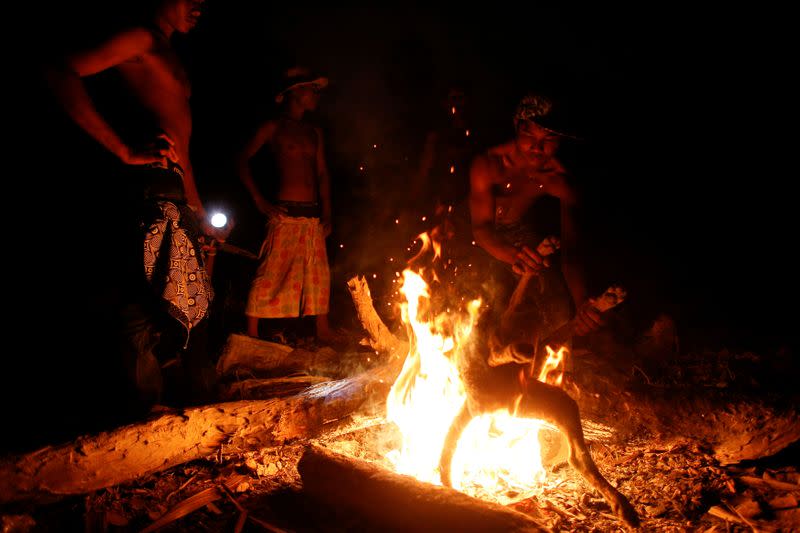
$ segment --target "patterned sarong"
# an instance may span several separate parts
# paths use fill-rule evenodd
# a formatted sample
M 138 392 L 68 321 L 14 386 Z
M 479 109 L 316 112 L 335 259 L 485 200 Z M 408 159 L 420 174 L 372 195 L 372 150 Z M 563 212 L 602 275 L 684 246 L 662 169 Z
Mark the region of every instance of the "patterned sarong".
M 156 293 L 167 302 L 168 312 L 186 328 L 188 341 L 188 332 L 206 316 L 210 302 L 213 298 L 213 290 L 202 262 L 199 239 L 193 212 L 185 205 L 179 205 L 170 201 L 161 200 L 152 203 L 147 217 L 144 244 L 144 266 L 146 279 Z
M 318 218 L 283 216 L 269 221 L 267 236 L 261 248 L 262 259 L 251 287 L 245 312 L 248 316 L 260 318 L 282 318 L 326 314 L 329 306 L 330 277 L 323 228 Z

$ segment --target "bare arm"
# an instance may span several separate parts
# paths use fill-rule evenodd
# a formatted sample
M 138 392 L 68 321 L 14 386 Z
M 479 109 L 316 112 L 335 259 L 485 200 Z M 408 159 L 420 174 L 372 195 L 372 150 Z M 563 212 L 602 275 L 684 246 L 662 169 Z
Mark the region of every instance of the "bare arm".
M 187 157 L 187 159 L 182 166 L 184 171 L 184 175 L 183 179 L 186 198 L 188 205 L 193 208 L 196 213 L 201 220 L 206 221 L 208 217 L 204 207 L 200 198 L 193 172 L 193 168 Z
M 494 229 L 494 220 L 495 202 L 491 192 L 492 184 L 490 162 L 487 156 L 479 155 L 474 159 L 470 171 L 470 206 L 473 235 L 477 244 L 498 260 L 514 265 L 517 258 L 518 250 L 512 245 L 505 242 L 499 238 Z
M 61 105 L 74 122 L 98 142 L 125 163 L 132 164 L 143 164 L 153 162 L 164 162 L 166 157 L 173 158 L 174 154 L 171 148 L 154 149 L 139 153 L 127 146 L 96 109 L 88 94 L 81 78 L 101 72 L 146 53 L 153 45 L 153 36 L 148 29 L 134 28 L 120 33 L 96 47 L 70 56 L 56 64 L 48 65 L 45 70 L 45 77 Z
M 238 173 L 240 179 L 250 194 L 256 206 L 264 215 L 271 216 L 276 214 L 276 207 L 269 203 L 258 188 L 253 177 L 250 165 L 250 161 L 261 148 L 273 139 L 277 128 L 277 123 L 274 121 L 267 121 L 259 127 L 255 134 L 245 145 L 238 155 L 236 161 Z
M 574 190 L 568 185 L 565 174 L 560 174 L 547 189 L 550 194 L 559 198 L 561 202 L 561 258 L 562 270 L 575 303 L 580 306 L 586 298 L 586 291 L 583 273 L 576 259 L 576 252 L 577 234 L 574 219 L 574 211 L 577 204 L 577 200 Z
M 331 232 L 331 218 L 332 214 L 331 201 L 330 178 L 324 153 L 323 137 L 321 130 L 317 128 L 316 130 L 318 139 L 316 160 L 317 164 L 317 174 L 319 182 L 319 194 L 322 207 L 322 220 L 326 238 Z

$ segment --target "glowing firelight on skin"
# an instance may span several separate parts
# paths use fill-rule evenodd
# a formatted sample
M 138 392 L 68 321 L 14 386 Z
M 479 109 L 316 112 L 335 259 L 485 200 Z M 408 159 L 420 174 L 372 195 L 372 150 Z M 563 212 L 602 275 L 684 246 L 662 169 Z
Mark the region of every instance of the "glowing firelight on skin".
M 466 399 L 466 392 L 459 374 L 457 360 L 462 356 L 461 347 L 467 342 L 475 324 L 481 304 L 481 300 L 473 300 L 466 305 L 467 315 L 424 317 L 430 297 L 429 288 L 421 276 L 408 269 L 403 272 L 401 291 L 407 301 L 401 304 L 402 319 L 409 331 L 410 347 L 403 369 L 394 384 L 387 399 L 387 419 L 397 425 L 402 435 L 402 446 L 386 454 L 396 471 L 433 484 L 441 484 L 438 464 L 448 429 Z M 540 492 L 545 473 L 542 465 L 538 434 L 542 424 L 539 420 L 515 418 L 507 409 L 477 417 L 470 422 L 459 441 L 453 458 L 452 473 L 453 487 L 473 496 L 497 501 L 505 504 L 526 498 Z M 557 364 L 554 356 L 547 361 L 549 365 Z M 428 244 L 423 233 L 423 244 Z

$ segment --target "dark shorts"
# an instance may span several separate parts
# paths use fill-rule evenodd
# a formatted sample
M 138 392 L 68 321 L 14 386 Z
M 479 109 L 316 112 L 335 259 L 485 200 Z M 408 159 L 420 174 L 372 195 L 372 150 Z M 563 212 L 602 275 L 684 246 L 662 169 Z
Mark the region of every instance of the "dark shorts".
M 138 202 L 154 200 L 168 200 L 178 203 L 185 203 L 185 195 L 183 181 L 184 172 L 181 166 L 175 163 L 169 162 L 167 168 L 156 164 L 126 166 L 127 172 L 125 178 L 126 200 L 134 205 Z
M 287 216 L 292 217 L 321 218 L 321 206 L 316 202 L 303 202 L 280 200 L 276 202 L 277 206 L 284 208 L 286 211 Z

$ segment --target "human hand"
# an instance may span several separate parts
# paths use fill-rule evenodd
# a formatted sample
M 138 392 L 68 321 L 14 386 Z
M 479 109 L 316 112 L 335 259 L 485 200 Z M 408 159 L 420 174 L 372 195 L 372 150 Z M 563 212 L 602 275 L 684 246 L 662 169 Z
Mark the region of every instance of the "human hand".
M 519 248 L 515 257 L 515 261 L 512 266 L 513 271 L 518 274 L 531 274 L 536 275 L 550 265 L 549 260 L 534 250 L 527 246 L 523 246 Z
M 600 328 L 604 323 L 601 312 L 595 307 L 591 303 L 587 302 L 579 309 L 574 320 L 574 330 L 576 335 L 581 336 L 586 335 Z
M 179 157 L 176 150 L 174 141 L 167 134 L 163 133 L 158 135 L 154 141 L 142 147 L 138 147 L 134 148 L 128 147 L 126 151 L 121 157 L 122 161 L 126 164 L 131 165 L 143 165 L 155 163 L 165 168 L 168 166 L 168 161 L 175 163 L 179 163 Z

